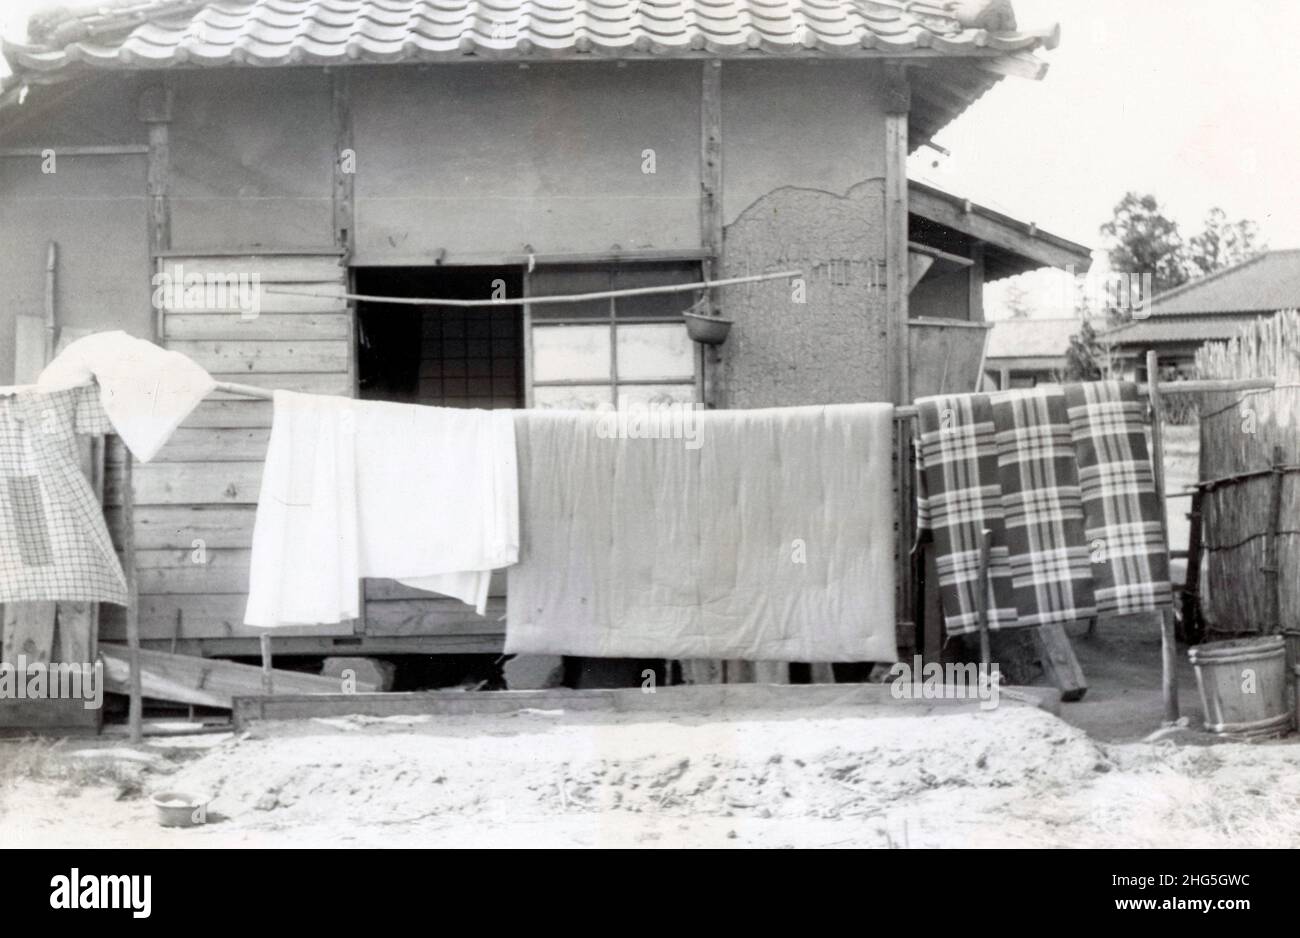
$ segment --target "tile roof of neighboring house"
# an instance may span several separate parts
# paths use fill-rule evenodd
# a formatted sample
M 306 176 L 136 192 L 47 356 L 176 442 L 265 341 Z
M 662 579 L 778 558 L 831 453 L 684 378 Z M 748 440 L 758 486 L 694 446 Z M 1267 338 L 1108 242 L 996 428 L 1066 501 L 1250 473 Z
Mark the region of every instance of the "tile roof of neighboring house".
M 1300 307 L 1300 250 L 1280 250 L 1266 252 L 1240 264 L 1202 277 L 1155 297 L 1152 302 L 1151 313 L 1154 317 L 1193 315 L 1208 315 L 1247 312 L 1273 312 L 1281 309 Z
M 1209 341 L 1222 341 L 1235 337 L 1240 329 L 1262 316 L 1257 312 L 1232 315 L 1194 314 L 1187 315 L 1154 317 L 1130 322 L 1104 333 L 1102 338 L 1117 345 L 1128 348 L 1159 344 L 1182 343 L 1201 343 Z
M 7 85 L 58 81 L 96 69 L 132 70 L 203 67 L 322 65 L 530 60 L 595 61 L 603 59 L 917 57 L 928 67 L 913 69 L 911 144 L 920 145 L 1007 74 L 1041 78 L 1047 64 L 1030 54 L 1038 48 L 1055 48 L 1060 29 L 1018 31 L 1009 0 L 125 0 L 116 4 L 55 11 L 32 19 L 27 43 L 4 42 L 2 51 L 15 73 Z
M 985 359 L 1018 358 L 1062 358 L 1069 347 L 1070 338 L 1078 332 L 1083 322 L 1077 318 L 1062 318 L 1044 319 L 1022 318 L 995 321 L 991 329 Z

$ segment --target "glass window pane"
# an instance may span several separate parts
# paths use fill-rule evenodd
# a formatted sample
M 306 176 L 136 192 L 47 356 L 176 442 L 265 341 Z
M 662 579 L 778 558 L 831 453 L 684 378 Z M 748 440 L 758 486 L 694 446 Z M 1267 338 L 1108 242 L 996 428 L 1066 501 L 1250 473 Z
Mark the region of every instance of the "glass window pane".
M 610 268 L 591 266 L 571 266 L 551 267 L 538 267 L 530 276 L 529 285 L 530 297 L 593 293 L 611 290 L 612 272 Z M 533 320 L 565 318 L 606 319 L 610 316 L 610 299 L 575 302 L 534 304 L 529 307 Z
M 562 380 L 610 380 L 610 328 L 606 326 L 562 326 L 538 326 L 533 329 L 534 381 L 540 382 Z
M 670 264 L 660 263 L 630 264 L 618 268 L 614 273 L 613 289 L 623 289 L 699 282 L 702 278 L 700 265 L 696 262 Z M 616 315 L 620 317 L 673 318 L 690 308 L 699 296 L 696 291 L 617 298 L 615 302 Z
M 618 360 L 619 379 L 694 379 L 696 351 L 683 323 L 620 325 L 616 328 Z
M 681 403 L 693 403 L 696 399 L 696 386 L 692 384 L 639 385 L 619 385 L 619 406 L 642 405 Z
M 543 386 L 534 388 L 534 406 L 538 408 L 555 409 L 577 409 L 586 410 L 612 405 L 612 388 L 608 385 L 594 385 L 592 386 Z

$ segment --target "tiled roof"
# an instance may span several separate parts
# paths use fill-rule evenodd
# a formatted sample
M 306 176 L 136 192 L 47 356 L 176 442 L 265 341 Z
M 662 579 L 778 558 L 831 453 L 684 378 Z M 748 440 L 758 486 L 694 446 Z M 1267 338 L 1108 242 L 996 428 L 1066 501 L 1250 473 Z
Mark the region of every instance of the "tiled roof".
M 922 54 L 951 56 L 1026 52 L 1055 45 L 1057 31 L 1018 32 L 1007 0 L 904 2 L 900 0 L 208 0 L 138 0 L 35 22 L 28 43 L 4 43 L 4 52 L 15 71 L 36 79 L 89 68 L 163 68 L 179 66 L 286 65 L 458 61 L 479 59 L 728 56 L 764 54 L 853 56 Z
M 1064 356 L 1069 346 L 1070 338 L 1080 330 L 1083 321 L 1077 318 L 1062 318 L 1044 319 L 1022 318 L 995 321 L 991 327 L 986 354 L 986 359 L 1007 358 L 1052 358 Z
M 1235 337 L 1240 329 L 1260 317 L 1259 313 L 1244 313 L 1237 315 L 1219 315 L 1197 314 L 1177 316 L 1163 316 L 1134 321 L 1106 332 L 1102 338 L 1124 348 L 1135 347 L 1139 350 L 1148 345 L 1174 343 L 1201 343 L 1209 341 L 1222 341 Z
M 1152 302 L 1151 316 L 1208 315 L 1241 312 L 1273 312 L 1281 309 L 1300 307 L 1300 250 L 1268 251 L 1243 263 L 1202 277 L 1155 297 Z

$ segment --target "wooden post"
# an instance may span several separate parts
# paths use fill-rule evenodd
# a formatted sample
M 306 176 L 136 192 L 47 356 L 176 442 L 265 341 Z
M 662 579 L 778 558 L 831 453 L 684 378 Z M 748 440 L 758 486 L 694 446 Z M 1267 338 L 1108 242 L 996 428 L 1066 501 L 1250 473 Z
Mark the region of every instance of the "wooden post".
M 701 131 L 700 167 L 701 177 L 700 209 L 701 243 L 705 253 L 703 267 L 706 280 L 718 279 L 723 269 L 723 240 L 722 192 L 723 180 L 722 147 L 722 63 L 718 60 L 707 60 L 702 63 L 702 77 L 700 107 Z M 718 378 L 722 357 L 720 347 L 701 347 L 702 402 L 706 408 L 713 409 L 721 404 Z M 707 315 L 721 316 L 721 294 L 717 288 L 707 291 Z
M 1269 574 L 1271 581 L 1269 601 L 1272 611 L 1271 619 L 1272 634 L 1281 634 L 1283 630 L 1281 593 L 1282 587 L 1281 570 L 1279 554 L 1279 539 L 1284 478 L 1284 453 L 1281 445 L 1274 445 L 1271 464 L 1273 469 L 1270 514 L 1270 526 L 1264 570 Z
M 910 403 L 910 371 L 908 341 L 908 190 L 907 169 L 910 86 L 904 65 L 890 63 L 885 65 L 886 99 L 885 136 L 885 172 L 886 334 L 890 381 L 888 392 L 895 404 Z
M 273 680 L 271 638 L 270 633 L 264 630 L 259 637 L 261 656 L 263 688 L 265 695 L 271 695 L 274 691 Z
M 353 130 L 348 69 L 343 68 L 330 71 L 332 106 L 332 118 L 335 142 L 334 167 L 332 198 L 334 242 L 344 253 L 344 264 L 350 258 L 354 242 L 354 187 L 356 155 L 353 146 Z
M 125 612 L 129 667 L 129 703 L 128 718 L 131 742 L 137 744 L 142 741 L 142 681 L 140 653 L 139 605 L 134 523 L 133 456 L 128 448 L 123 444 L 124 457 L 122 467 L 122 522 L 123 564 L 128 586 L 127 606 Z
M 987 668 L 991 660 L 991 654 L 988 621 L 989 573 L 992 536 L 992 530 L 985 528 L 981 534 L 978 575 L 977 609 L 979 633 L 981 663 Z
M 1147 352 L 1146 359 L 1148 396 L 1151 408 L 1152 466 L 1161 526 L 1168 552 L 1163 449 L 1163 414 L 1159 384 L 1158 355 L 1154 350 Z M 1164 720 L 1166 724 L 1174 724 L 1179 717 L 1177 670 L 1177 649 L 1171 610 L 1160 612 L 1162 644 L 1162 689 L 1164 704 Z

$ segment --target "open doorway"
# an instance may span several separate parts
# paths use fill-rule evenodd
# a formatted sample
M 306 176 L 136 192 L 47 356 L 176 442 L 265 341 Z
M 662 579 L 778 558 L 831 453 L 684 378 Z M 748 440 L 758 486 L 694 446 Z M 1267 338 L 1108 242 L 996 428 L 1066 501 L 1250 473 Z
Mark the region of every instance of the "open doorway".
M 394 305 L 361 301 L 357 305 L 358 334 L 357 358 L 360 398 L 440 406 L 493 409 L 524 407 L 522 306 L 480 307 Z M 412 268 L 356 268 L 355 291 L 365 295 L 459 299 L 486 299 L 496 295 L 523 297 L 523 267 L 444 266 Z

